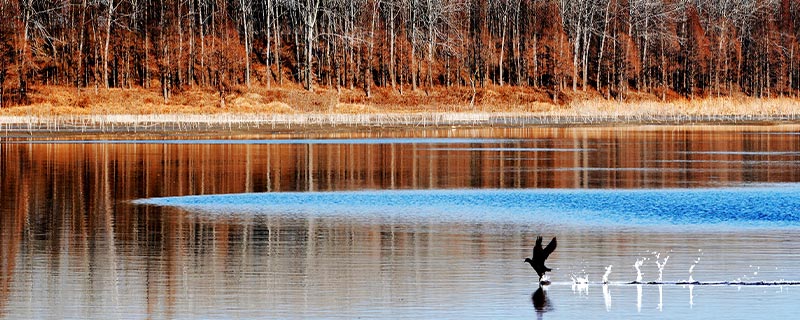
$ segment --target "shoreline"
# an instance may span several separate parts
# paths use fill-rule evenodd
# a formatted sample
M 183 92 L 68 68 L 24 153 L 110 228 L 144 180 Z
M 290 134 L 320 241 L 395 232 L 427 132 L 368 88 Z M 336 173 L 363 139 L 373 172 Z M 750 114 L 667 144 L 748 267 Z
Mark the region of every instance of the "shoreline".
M 727 115 L 686 115 L 682 114 L 668 115 L 623 114 L 615 115 L 577 115 L 509 112 L 437 112 L 433 113 L 393 113 L 337 114 L 314 113 L 304 114 L 243 114 L 237 113 L 203 114 L 155 114 L 133 115 L 126 114 L 84 115 L 0 116 L 0 136 L 24 133 L 30 134 L 85 133 L 165 133 L 240 132 L 308 132 L 389 128 L 496 127 L 572 126 L 637 125 L 755 125 L 800 124 L 800 114 L 774 115 L 735 114 Z
M 292 133 L 419 128 L 480 127 L 583 126 L 640 125 L 737 125 L 800 124 L 800 99 L 796 97 L 753 98 L 744 96 L 712 97 L 660 101 L 655 97 L 641 94 L 624 101 L 602 99 L 597 93 L 568 92 L 568 102 L 560 104 L 544 101 L 534 89 L 491 86 L 480 90 L 482 96 L 472 104 L 464 100 L 462 87 L 438 88 L 430 92 L 413 91 L 400 95 L 386 88 L 376 88 L 372 97 L 366 97 L 357 90 L 342 90 L 320 89 L 313 92 L 291 87 L 271 88 L 255 87 L 227 95 L 225 107 L 219 107 L 219 96 L 212 92 L 197 90 L 186 91 L 165 102 L 155 92 L 144 89 L 107 89 L 90 93 L 59 86 L 43 86 L 31 93 L 32 104 L 0 108 L 0 137 L 29 135 L 110 133 L 152 133 L 161 134 L 202 132 Z

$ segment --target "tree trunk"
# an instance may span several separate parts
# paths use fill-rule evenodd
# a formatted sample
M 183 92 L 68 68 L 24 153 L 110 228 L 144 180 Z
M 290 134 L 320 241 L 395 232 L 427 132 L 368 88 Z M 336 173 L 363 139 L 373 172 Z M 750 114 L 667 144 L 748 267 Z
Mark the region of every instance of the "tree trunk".
M 371 97 L 372 75 L 371 69 L 372 65 L 374 44 L 374 35 L 379 11 L 379 1 L 375 1 L 373 7 L 368 47 L 367 61 L 366 61 L 364 69 L 364 82 L 365 92 L 367 97 Z
M 176 62 L 176 73 L 174 81 L 174 85 L 180 86 L 182 82 L 181 66 L 184 62 L 183 55 L 183 30 L 182 26 L 183 14 L 182 10 L 183 6 L 180 2 L 176 5 L 177 9 L 177 16 L 176 18 L 177 22 L 178 36 L 179 40 L 178 47 L 178 54 Z
M 394 8 L 390 5 L 389 12 L 389 43 L 390 49 L 389 68 L 389 72 L 391 87 L 394 92 L 396 86 L 395 63 L 395 40 L 396 36 L 395 32 L 394 15 Z
M 203 11 L 203 5 L 199 9 L 200 30 L 201 50 L 200 58 L 201 70 L 201 85 L 206 86 L 207 84 L 207 73 L 205 61 L 206 56 L 205 51 L 205 24 L 203 23 L 204 19 Z
M 6 68 L 5 63 L 4 61 L 0 61 L 1 64 L 2 62 L 2 65 L 0 65 L 0 108 L 1 110 L 4 106 L 4 99 L 3 101 L 4 93 L 4 83 L 6 75 Z
M 83 53 L 85 33 L 85 18 L 87 6 L 87 0 L 82 1 L 80 22 L 79 31 L 80 32 L 78 49 L 77 56 L 77 66 L 75 76 L 75 81 L 76 89 L 86 85 L 85 80 L 81 76 L 83 73 L 85 78 L 85 73 L 83 70 Z M 77 91 L 80 92 L 80 90 Z
M 589 36 L 590 32 L 589 28 L 586 28 L 583 35 L 584 41 L 584 46 L 582 56 L 582 91 L 586 92 L 588 85 L 588 69 L 589 59 L 588 61 L 591 38 Z
M 428 43 L 428 50 L 427 77 L 428 87 L 429 89 L 433 87 L 433 82 L 432 67 L 434 59 L 434 41 L 432 37 Z M 429 36 L 433 37 L 432 32 L 431 33 L 430 31 Z
M 267 83 L 267 89 L 272 88 L 272 66 L 269 57 L 272 53 L 272 49 L 270 45 L 272 44 L 272 0 L 265 0 L 264 2 L 265 28 L 264 28 L 267 33 L 267 41 L 264 41 L 267 47 L 266 50 L 266 59 L 265 63 L 267 68 L 267 73 L 266 77 Z
M 501 42 L 498 67 L 499 69 L 499 77 L 498 82 L 500 86 L 504 86 L 504 77 L 503 73 L 504 69 L 505 44 L 506 33 L 507 27 L 507 17 L 505 14 L 502 19 L 501 28 L 502 28 L 501 35 Z
M 573 51 L 573 62 L 572 85 L 572 90 L 573 92 L 577 90 L 577 80 L 578 64 L 580 53 L 580 35 L 574 40 Z M 579 27 L 577 33 L 578 36 L 582 33 Z
M 106 89 L 110 88 L 109 87 L 109 83 L 108 64 L 109 56 L 110 34 L 111 28 L 113 15 L 114 5 L 114 0 L 108 0 L 108 6 L 106 24 L 106 33 L 104 50 L 103 73 L 103 77 Z
M 245 82 L 247 87 L 250 88 L 251 84 L 250 79 L 251 69 L 250 52 L 251 48 L 250 41 L 250 29 L 248 24 L 249 14 L 249 10 L 250 2 L 246 2 L 246 0 L 240 0 L 241 11 L 242 17 L 242 23 L 245 46 Z
M 534 87 L 538 87 L 539 85 L 538 59 L 538 35 L 534 34 L 533 39 L 533 65 L 534 63 L 533 70 L 533 83 Z
M 196 9 L 194 0 L 189 0 L 189 15 L 191 23 L 189 25 L 189 55 L 187 67 L 187 73 L 186 77 L 189 85 L 193 87 L 195 83 L 194 78 L 194 64 L 196 60 L 195 41 L 195 19 Z
M 273 22 L 274 26 L 274 38 L 275 44 L 274 48 L 275 52 L 274 53 L 274 57 L 275 69 L 277 73 L 279 86 L 283 84 L 283 80 L 280 59 L 280 52 L 281 40 L 279 20 L 278 18 L 279 14 L 279 9 L 276 4 Z
M 26 77 L 28 60 L 28 56 L 30 20 L 32 12 L 32 1 L 28 1 L 23 10 L 23 39 L 22 48 L 19 53 L 17 58 L 18 62 L 17 68 L 18 70 L 18 96 L 17 98 L 20 103 L 24 103 L 27 98 L 26 90 L 27 91 Z
M 169 57 L 169 50 L 168 41 L 166 37 L 165 7 L 164 0 L 161 0 L 160 3 L 161 32 L 160 36 L 161 46 L 161 55 L 159 63 L 159 69 L 161 86 L 163 99 L 165 104 L 168 102 L 169 93 L 168 82 L 168 69 L 170 64 Z
M 411 60 L 410 67 L 411 71 L 411 75 L 412 91 L 417 91 L 417 73 L 416 50 L 416 20 L 415 9 L 416 5 L 415 0 L 411 0 L 411 3 L 409 7 L 410 15 L 410 22 L 409 22 L 411 30 L 411 49 L 410 56 Z
M 310 25 L 306 25 L 305 35 L 304 58 L 304 67 L 303 74 L 304 88 L 309 91 L 313 90 L 312 86 L 311 75 L 312 48 L 312 44 L 313 38 L 312 29 Z
M 601 39 L 597 62 L 596 81 L 595 87 L 600 92 L 602 87 L 601 82 L 601 78 L 602 62 L 604 54 L 604 48 L 606 39 L 608 32 L 609 17 L 611 2 L 613 1 L 609 0 L 606 8 L 604 22 L 604 27 Z

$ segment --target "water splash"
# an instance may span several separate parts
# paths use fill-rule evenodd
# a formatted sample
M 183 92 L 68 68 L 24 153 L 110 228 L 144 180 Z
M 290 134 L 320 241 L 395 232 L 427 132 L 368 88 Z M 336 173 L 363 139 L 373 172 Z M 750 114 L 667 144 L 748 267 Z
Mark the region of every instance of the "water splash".
M 656 260 L 655 262 L 658 268 L 658 277 L 656 281 L 660 282 L 663 281 L 663 271 L 666 264 L 670 257 L 671 256 L 667 256 L 662 260 L 664 261 L 659 261 L 660 254 L 656 254 Z
M 608 278 L 611 273 L 611 270 L 613 265 L 609 265 L 609 266 L 605 268 L 605 272 L 603 276 L 602 277 L 602 283 L 604 284 L 608 284 L 609 282 Z
M 641 267 L 643 264 L 647 259 L 648 258 L 640 258 L 635 262 L 634 267 L 636 269 L 637 275 L 635 282 L 640 283 L 642 282 L 643 275 L 641 271 Z
M 697 281 L 693 279 L 693 271 L 696 266 L 700 261 L 703 254 L 702 249 L 698 249 L 698 252 L 700 252 L 700 254 L 690 267 L 689 270 L 689 277 L 688 282 L 697 282 Z
M 570 276 L 572 280 L 572 290 L 575 294 L 576 291 L 579 295 L 584 295 L 589 296 L 589 281 L 588 274 L 584 274 L 583 276 L 572 274 Z
M 604 283 L 602 287 L 605 305 L 607 311 L 610 311 L 612 304 L 612 300 L 608 284 Z
M 581 276 L 573 274 L 571 276 L 573 283 L 574 284 L 589 284 L 588 275 Z

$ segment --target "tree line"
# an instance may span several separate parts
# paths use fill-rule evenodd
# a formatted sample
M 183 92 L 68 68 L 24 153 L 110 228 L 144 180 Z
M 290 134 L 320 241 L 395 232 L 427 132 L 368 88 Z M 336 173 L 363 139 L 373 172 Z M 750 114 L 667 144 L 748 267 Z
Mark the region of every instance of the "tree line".
M 363 90 L 368 97 L 374 87 L 386 87 L 398 92 L 453 86 L 484 87 L 488 85 L 535 87 L 558 96 L 558 92 L 595 90 L 608 98 L 623 99 L 632 92 L 644 92 L 663 98 L 676 94 L 688 97 L 743 93 L 754 97 L 793 96 L 800 92 L 800 45 L 800 2 L 791 0 L 0 0 L 0 106 L 25 103 L 32 85 L 55 85 L 82 88 L 157 88 L 167 102 L 173 94 L 194 87 L 217 89 L 223 95 L 236 87 L 259 85 L 269 87 L 291 81 L 311 91 L 315 86 Z

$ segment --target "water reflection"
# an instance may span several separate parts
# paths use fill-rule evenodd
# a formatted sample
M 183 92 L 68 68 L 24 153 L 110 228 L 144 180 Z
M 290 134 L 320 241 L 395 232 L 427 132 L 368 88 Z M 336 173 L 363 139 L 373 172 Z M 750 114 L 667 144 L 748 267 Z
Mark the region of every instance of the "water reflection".
M 531 300 L 535 310 L 536 310 L 538 320 L 543 318 L 544 313 L 551 311 L 554 309 L 550 300 L 547 296 L 546 292 L 541 284 L 538 289 L 531 295 Z
M 794 130 L 794 127 L 735 127 L 728 130 L 678 127 L 654 129 L 551 128 L 415 131 L 392 133 L 401 138 L 443 136 L 462 140 L 432 139 L 409 140 L 415 143 L 380 143 L 387 133 L 362 133 L 340 134 L 334 137 L 351 139 L 339 144 L 328 143 L 244 144 L 130 144 L 61 144 L 3 145 L 5 157 L 15 157 L 19 149 L 28 149 L 32 166 L 52 165 L 60 167 L 107 156 L 116 177 L 113 183 L 126 186 L 124 197 L 243 192 L 378 189 L 482 188 L 651 188 L 717 186 L 757 183 L 800 182 L 800 171 L 794 169 L 800 162 L 800 134 L 759 134 L 769 130 Z M 376 144 L 346 143 L 360 137 L 371 137 Z M 284 141 L 301 141 L 279 136 Z
M 398 135 L 514 138 L 513 142 L 406 144 L 179 145 L 175 144 L 0 144 L 0 318 L 112 318 L 121 315 L 134 318 L 297 317 L 361 317 L 454 318 L 465 314 L 486 318 L 530 316 L 530 307 L 523 296 L 532 291 L 531 270 L 520 264 L 539 233 L 559 234 L 559 251 L 553 254 L 554 282 L 568 280 L 567 275 L 583 269 L 594 279 L 600 279 L 606 265 L 627 266 L 615 269 L 614 280 L 631 282 L 636 276 L 632 263 L 652 251 L 670 252 L 669 266 L 662 271 L 666 281 L 684 280 L 701 247 L 705 256 L 692 275 L 699 280 L 734 280 L 754 262 L 762 267 L 755 280 L 779 280 L 800 274 L 795 230 L 767 233 L 692 233 L 580 230 L 522 223 L 432 222 L 423 218 L 401 222 L 367 223 L 356 217 L 211 215 L 176 209 L 133 205 L 126 201 L 146 197 L 245 192 L 383 189 L 490 188 L 626 188 L 711 186 L 800 181 L 800 173 L 795 168 L 800 137 L 795 134 L 755 134 L 756 129 L 721 131 L 680 128 L 650 131 L 549 128 L 525 129 L 402 132 Z M 593 295 L 573 295 L 569 285 L 555 284 L 545 293 L 542 308 L 536 307 L 536 292 L 530 296 L 536 311 L 551 317 L 576 318 L 600 309 L 616 317 L 629 316 L 635 302 L 644 314 L 651 299 L 634 297 L 633 287 L 616 286 Z M 666 286 L 658 306 L 686 306 L 686 289 L 690 303 L 720 311 L 713 297 L 752 299 L 752 293 L 731 295 L 717 287 L 698 290 Z M 798 296 L 792 290 L 772 298 L 775 304 Z M 658 274 L 655 262 L 642 265 L 645 276 Z M 775 153 L 718 153 L 725 150 L 771 151 Z M 599 168 L 649 168 L 654 170 L 603 170 Z M 559 302 L 555 310 L 549 299 Z

